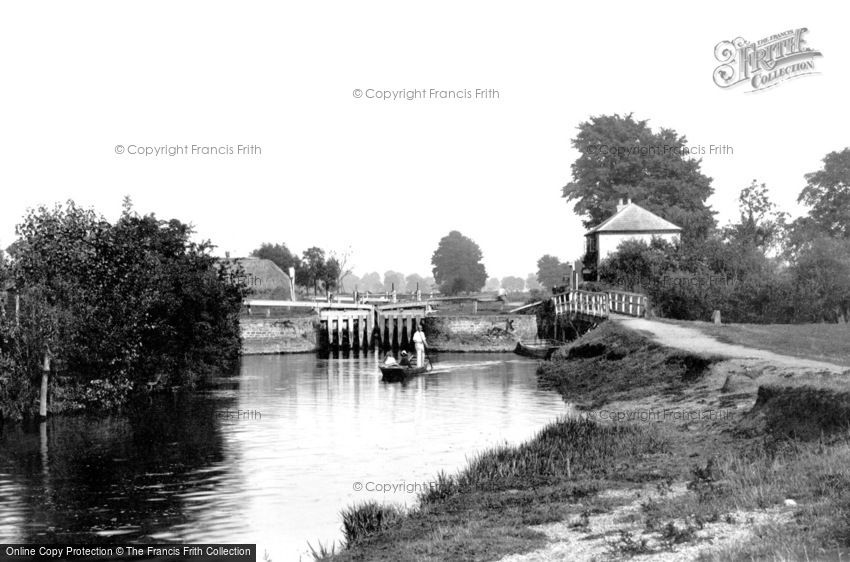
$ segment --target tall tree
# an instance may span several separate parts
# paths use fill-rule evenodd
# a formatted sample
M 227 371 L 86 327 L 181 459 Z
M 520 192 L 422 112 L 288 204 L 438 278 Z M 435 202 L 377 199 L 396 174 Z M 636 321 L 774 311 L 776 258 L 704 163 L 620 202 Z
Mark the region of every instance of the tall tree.
M 383 292 L 383 285 L 380 274 L 377 272 L 371 272 L 364 275 L 361 279 L 362 286 L 361 290 L 371 292 Z
M 417 287 L 421 291 L 425 291 L 425 279 L 420 275 L 416 273 L 412 273 L 405 277 L 405 281 L 406 287 L 408 292 L 413 292 L 417 290 Z
M 325 254 L 324 250 L 318 247 L 312 247 L 304 251 L 302 261 L 302 266 L 296 273 L 296 281 L 301 285 L 305 287 L 313 286 L 314 294 L 317 294 L 319 285 L 325 279 Z
M 568 279 L 570 270 L 569 264 L 561 263 L 557 257 L 547 254 L 539 259 L 537 263 L 538 267 L 537 279 L 542 286 L 548 289 L 564 284 Z
M 481 261 L 483 256 L 479 246 L 475 242 L 458 231 L 452 231 L 441 239 L 437 248 L 432 257 L 433 273 L 436 281 L 442 293 L 449 295 L 480 290 L 485 284 L 487 277 L 486 269 Z
M 578 133 L 571 143 L 581 156 L 572 164 L 572 181 L 562 188 L 562 195 L 569 202 L 575 201 L 574 212 L 585 217 L 584 226 L 591 229 L 615 213 L 618 199 L 630 198 L 640 205 L 683 228 L 683 239 L 697 239 L 705 237 L 715 224 L 712 211 L 706 202 L 713 191 L 711 180 L 700 171 L 700 161 L 687 155 L 687 139 L 671 129 L 660 129 L 657 133 L 652 131 L 645 121 L 636 121 L 630 113 L 624 117 L 616 114 L 593 117 L 578 126 Z
M 750 185 L 742 189 L 739 195 L 739 222 L 728 226 L 723 231 L 725 239 L 742 247 L 756 249 L 763 254 L 780 244 L 784 231 L 786 219 L 786 214 L 777 211 L 775 205 L 770 199 L 766 185 L 753 180 Z
M 398 272 L 391 270 L 385 271 L 383 285 L 385 291 L 392 291 L 393 289 L 398 293 L 402 293 L 406 291 L 405 282 L 405 277 L 403 273 Z
M 542 286 L 539 281 L 536 274 L 532 273 L 529 273 L 526 278 L 526 286 L 529 291 L 539 290 Z
M 810 207 L 809 216 L 811 220 L 826 235 L 837 238 L 850 238 L 850 148 L 846 148 L 842 151 L 829 153 L 823 160 L 823 169 L 805 175 L 807 184 L 798 197 L 798 202 L 806 204 Z
M 337 289 L 340 285 L 339 281 L 341 276 L 341 265 L 337 258 L 334 256 L 327 259 L 322 270 L 322 274 L 321 278 L 322 284 L 326 293 Z
M 497 292 L 502 286 L 500 281 L 497 277 L 493 277 L 488 279 L 485 285 L 484 290 L 488 292 Z

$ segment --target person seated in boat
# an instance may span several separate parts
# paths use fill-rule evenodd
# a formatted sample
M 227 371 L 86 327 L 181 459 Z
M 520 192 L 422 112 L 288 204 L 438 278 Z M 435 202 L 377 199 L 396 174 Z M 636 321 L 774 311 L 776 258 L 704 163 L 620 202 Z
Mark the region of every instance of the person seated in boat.
M 383 364 L 388 367 L 391 366 L 396 366 L 399 364 L 389 351 L 385 356 Z
M 407 351 L 401 351 L 399 363 L 400 365 L 405 367 L 410 366 L 410 357 Z

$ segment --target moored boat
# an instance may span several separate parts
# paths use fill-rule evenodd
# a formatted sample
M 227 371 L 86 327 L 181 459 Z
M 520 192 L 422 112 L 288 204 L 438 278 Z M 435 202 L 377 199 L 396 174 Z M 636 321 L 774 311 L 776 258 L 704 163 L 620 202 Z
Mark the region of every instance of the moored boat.
M 558 349 L 563 343 L 556 340 L 546 339 L 540 339 L 542 340 L 522 341 L 518 342 L 514 352 L 520 355 L 540 359 L 548 360 L 554 351 Z

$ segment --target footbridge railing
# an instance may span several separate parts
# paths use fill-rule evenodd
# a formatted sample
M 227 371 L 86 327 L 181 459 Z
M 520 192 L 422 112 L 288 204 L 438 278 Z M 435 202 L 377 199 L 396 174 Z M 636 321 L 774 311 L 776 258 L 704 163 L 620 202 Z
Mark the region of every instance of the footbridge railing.
M 598 319 L 606 318 L 612 313 L 640 317 L 646 316 L 648 305 L 648 298 L 643 294 L 618 291 L 596 292 L 577 290 L 572 290 L 553 295 L 552 299 L 556 315 L 583 315 Z

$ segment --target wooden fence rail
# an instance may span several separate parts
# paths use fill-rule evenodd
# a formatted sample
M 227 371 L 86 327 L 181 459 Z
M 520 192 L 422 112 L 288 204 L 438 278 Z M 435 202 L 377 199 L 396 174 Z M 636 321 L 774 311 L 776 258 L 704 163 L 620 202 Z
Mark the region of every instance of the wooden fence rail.
M 610 298 L 610 303 L 609 308 L 611 312 L 638 317 L 645 317 L 647 312 L 648 304 L 648 298 L 644 294 L 616 291 L 610 291 L 608 294 Z
M 610 313 L 614 313 L 640 317 L 646 316 L 648 305 L 648 300 L 646 296 L 638 293 L 632 293 L 619 291 L 595 292 L 576 290 L 555 294 L 552 298 L 556 315 L 564 315 L 581 314 L 598 318 L 607 318 Z

